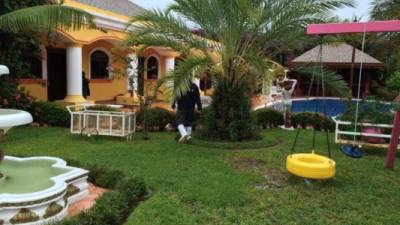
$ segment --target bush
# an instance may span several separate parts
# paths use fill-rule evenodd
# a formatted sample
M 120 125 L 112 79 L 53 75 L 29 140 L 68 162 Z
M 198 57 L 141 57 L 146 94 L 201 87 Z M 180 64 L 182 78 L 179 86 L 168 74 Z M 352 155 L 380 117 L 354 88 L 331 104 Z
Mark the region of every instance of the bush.
M 0 108 L 10 108 L 23 110 L 32 112 L 34 108 L 35 104 L 34 98 L 22 88 L 18 88 L 18 84 L 15 81 L 11 80 L 5 79 L 6 75 L 5 77 L 0 78 Z
M 52 126 L 69 127 L 70 123 L 70 115 L 67 109 L 63 106 L 59 104 L 50 102 L 41 102 L 39 103 L 38 103 L 34 110 L 33 114 L 35 118 L 34 118 L 38 123 L 43 125 L 44 124 Z
M 284 124 L 284 122 L 283 113 L 273 109 L 260 109 L 253 112 L 254 119 L 257 126 L 264 128 L 262 129 L 277 127 Z
M 124 177 L 124 175 L 121 171 L 109 169 L 98 165 L 89 165 L 87 167 L 90 172 L 89 177 L 89 181 L 96 184 L 96 185 L 104 188 L 113 189 L 115 188 L 121 177 Z
M 305 113 L 297 113 L 292 115 L 292 122 L 294 127 L 299 127 L 306 128 L 310 126 L 311 126 L 315 129 L 320 131 L 323 130 L 334 131 L 335 127 L 334 121 L 329 117 L 326 116 L 322 114 L 318 114 L 307 112 L 303 112 Z
M 126 177 L 121 171 L 113 170 L 97 165 L 82 166 L 90 171 L 89 176 L 91 182 L 98 186 L 114 190 L 106 193 L 99 198 L 93 208 L 74 217 L 56 223 L 53 225 L 122 225 L 130 215 L 133 209 L 138 205 L 140 201 L 144 200 L 147 193 L 147 188 L 143 179 L 139 178 L 132 178 Z M 82 165 L 80 162 L 73 160 L 68 160 L 68 165 Z
M 88 110 L 101 111 L 114 112 L 118 111 L 118 110 L 109 106 L 105 105 L 93 105 L 95 106 L 90 106 L 87 108 Z
M 146 120 L 147 126 L 150 131 L 164 131 L 167 125 L 170 124 L 174 124 L 175 122 L 175 117 L 173 113 L 165 109 L 161 108 L 151 108 L 153 109 L 149 109 L 145 110 L 146 114 L 143 113 L 143 111 L 139 112 L 138 116 L 137 117 L 137 122 L 139 126 L 143 126 L 144 116 L 145 115 L 146 115 Z
M 123 194 L 119 191 L 111 191 L 106 193 L 100 198 L 96 202 L 95 206 L 89 211 L 89 216 L 93 218 L 92 220 L 92 224 L 99 225 L 118 225 L 123 224 L 127 214 L 129 216 L 129 210 L 128 203 Z
M 201 138 L 208 139 L 212 139 L 234 141 L 239 141 L 253 139 L 257 137 L 258 135 L 257 131 L 254 126 L 250 111 L 251 111 L 251 104 L 250 89 L 244 85 L 237 85 L 226 79 L 218 82 L 212 97 L 213 100 L 209 111 L 203 112 L 204 116 L 200 123 L 202 131 L 199 133 Z
M 143 179 L 139 178 L 124 178 L 119 181 L 117 187 L 116 185 L 116 189 L 122 193 L 123 193 L 125 201 L 126 199 L 130 208 L 135 207 L 138 202 L 143 200 L 144 197 L 147 193 L 147 188 Z
M 398 71 L 394 73 L 386 83 L 386 87 L 391 91 L 396 91 L 398 93 L 400 89 L 400 71 Z

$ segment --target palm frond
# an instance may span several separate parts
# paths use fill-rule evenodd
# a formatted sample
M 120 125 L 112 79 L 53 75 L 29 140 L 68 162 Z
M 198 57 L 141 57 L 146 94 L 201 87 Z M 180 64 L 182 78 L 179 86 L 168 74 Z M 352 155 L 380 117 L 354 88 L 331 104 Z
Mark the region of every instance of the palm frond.
M 174 98 L 179 97 L 186 93 L 189 88 L 191 83 L 195 77 L 199 77 L 203 73 L 211 68 L 213 62 L 210 58 L 206 57 L 194 56 L 189 56 L 181 62 L 174 70 L 170 72 L 164 77 L 159 80 L 155 88 L 155 95 L 161 87 L 165 87 L 166 91 L 168 91 Z
M 136 40 L 135 42 L 138 42 L 140 37 L 143 40 L 154 38 L 164 44 L 160 46 L 167 47 L 175 48 L 178 46 L 177 43 L 181 43 L 181 45 L 185 45 L 187 48 L 191 48 L 199 50 L 205 53 L 208 51 L 208 44 L 206 40 L 200 38 L 196 38 L 183 20 L 175 17 L 168 13 L 157 10 L 154 10 L 147 13 L 132 18 L 127 26 L 135 29 L 134 33 L 130 37 L 129 39 Z M 173 44 L 170 46 L 167 44 Z M 164 39 L 164 41 L 160 40 Z M 181 49 L 184 47 L 180 47 Z
M 0 16 L 0 29 L 10 32 L 17 32 L 22 31 L 28 29 L 33 29 L 37 28 L 46 29 L 50 30 L 54 28 L 66 30 L 77 30 L 87 26 L 91 28 L 95 27 L 93 20 L 93 16 L 85 11 L 67 6 L 57 5 L 41 5 L 43 6 L 38 6 L 21 9 L 16 11 L 6 14 Z
M 325 91 L 337 96 L 345 98 L 351 96 L 351 92 L 349 87 L 347 83 L 342 76 L 333 71 L 323 67 L 322 74 L 319 66 L 308 66 L 306 67 L 299 67 L 294 69 L 294 71 L 298 72 L 301 76 L 307 80 L 312 80 L 314 75 L 314 84 L 324 85 Z M 319 91 L 322 95 L 322 87 L 321 85 Z

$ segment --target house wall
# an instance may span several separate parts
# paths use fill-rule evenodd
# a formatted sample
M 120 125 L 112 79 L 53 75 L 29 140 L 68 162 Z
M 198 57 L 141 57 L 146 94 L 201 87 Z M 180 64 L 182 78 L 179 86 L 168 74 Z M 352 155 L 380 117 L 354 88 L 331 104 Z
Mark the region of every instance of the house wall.
M 25 89 L 27 92 L 38 100 L 41 101 L 47 101 L 48 97 L 47 92 L 46 81 L 41 79 L 23 79 L 18 82 L 20 83 L 19 87 Z
M 121 95 L 126 93 L 126 66 L 121 62 L 117 60 L 129 54 L 128 50 L 113 51 L 114 46 L 126 38 L 127 33 L 114 29 L 83 29 L 75 31 L 67 31 L 58 30 L 51 35 L 49 41 L 47 33 L 43 35 L 42 40 L 43 46 L 50 46 L 53 48 L 59 48 L 66 49 L 70 44 L 82 46 L 82 71 L 85 72 L 87 78 L 90 78 L 90 54 L 93 49 L 98 48 L 104 49 L 111 55 L 112 61 L 113 70 L 117 70 L 121 73 L 114 73 L 110 79 L 91 79 L 90 86 L 91 95 L 88 100 L 99 101 L 105 101 L 114 100 L 116 96 Z M 20 81 L 20 87 L 24 88 L 39 100 L 48 101 L 47 78 L 47 74 L 43 74 L 42 79 L 25 79 Z M 164 77 L 166 72 L 166 61 L 167 57 L 174 57 L 177 53 L 172 53 L 165 49 L 155 47 L 144 52 L 141 57 L 147 58 L 150 56 L 156 56 L 159 60 L 159 78 Z M 66 5 L 96 13 L 108 17 L 116 18 L 122 21 L 128 21 L 128 17 L 120 15 L 104 10 L 78 3 L 70 0 L 66 0 L 64 4 Z M 148 94 L 152 93 L 152 89 L 157 84 L 157 80 L 148 80 L 145 71 L 145 88 Z M 169 100 L 169 96 L 165 94 L 159 94 L 159 98 L 163 100 Z M 47 71 L 47 66 L 43 64 L 43 69 Z M 43 53 L 44 61 L 46 61 L 46 54 Z
M 125 94 L 127 85 L 126 76 L 126 67 L 122 61 L 121 61 L 128 53 L 122 50 L 116 50 L 115 44 L 107 40 L 102 40 L 100 41 L 96 41 L 88 45 L 84 45 L 82 48 L 82 69 L 86 76 L 90 81 L 90 86 L 91 96 L 87 99 L 95 101 L 114 101 L 116 96 Z M 112 70 L 118 72 L 111 73 L 110 79 L 90 79 L 90 54 L 94 49 L 100 49 L 106 51 L 110 56 Z M 47 81 L 46 77 L 42 77 L 42 79 L 24 79 L 20 80 L 20 87 L 23 88 L 29 92 L 40 101 L 48 101 Z M 156 49 L 150 49 L 142 53 L 141 57 L 147 58 L 154 55 L 159 61 L 159 78 L 165 77 L 166 71 L 166 56 L 161 55 Z M 157 85 L 158 80 L 151 80 L 147 79 L 147 73 L 145 69 L 144 77 L 145 79 L 145 88 L 148 94 L 152 94 L 152 90 Z M 168 101 L 170 97 L 166 94 L 165 89 L 161 88 L 162 93 L 158 94 L 158 99 Z M 66 47 L 65 43 L 52 42 L 51 47 L 65 49 Z M 43 41 L 46 46 L 48 41 Z
M 114 72 L 110 72 L 110 76 L 109 79 L 90 79 L 90 85 L 91 96 L 87 99 L 95 101 L 103 101 L 114 100 L 117 95 L 125 94 L 126 90 L 126 80 L 125 76 L 126 66 L 119 61 L 126 55 L 120 51 L 116 51 L 114 45 L 106 41 L 98 41 L 91 44 L 83 47 L 83 69 L 88 79 L 91 77 L 90 70 L 90 53 L 96 49 L 105 50 L 109 54 L 111 62 L 111 66 Z

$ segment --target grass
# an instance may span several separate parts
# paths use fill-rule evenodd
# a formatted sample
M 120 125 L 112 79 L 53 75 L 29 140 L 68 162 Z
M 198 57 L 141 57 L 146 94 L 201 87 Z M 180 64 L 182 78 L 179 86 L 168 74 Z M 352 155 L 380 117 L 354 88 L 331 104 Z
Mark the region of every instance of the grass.
M 283 140 L 273 147 L 244 151 L 205 147 L 194 145 L 180 145 L 175 142 L 173 133 L 151 133 L 149 141 L 140 140 L 139 135 L 131 142 L 110 138 L 89 139 L 70 135 L 68 129 L 58 128 L 19 128 L 12 131 L 1 143 L 8 155 L 43 155 L 74 159 L 84 162 L 89 161 L 122 170 L 128 175 L 144 177 L 147 183 L 154 191 L 152 197 L 137 208 L 126 223 L 128 225 L 179 225 L 216 224 L 220 225 L 301 224 L 311 225 L 316 224 L 398 224 L 400 205 L 400 173 L 383 169 L 386 150 L 369 150 L 364 158 L 357 160 L 344 157 L 337 151 L 338 147 L 334 145 L 334 158 L 337 163 L 337 175 L 333 180 L 322 182 L 314 182 L 309 187 L 301 179 L 291 176 L 285 172 L 284 163 L 295 133 L 276 129 L 264 132 L 263 136 L 269 140 Z M 311 132 L 306 132 L 300 139 L 298 151 L 311 151 Z M 318 141 L 322 154 L 326 154 L 324 144 L 324 136 L 319 136 Z

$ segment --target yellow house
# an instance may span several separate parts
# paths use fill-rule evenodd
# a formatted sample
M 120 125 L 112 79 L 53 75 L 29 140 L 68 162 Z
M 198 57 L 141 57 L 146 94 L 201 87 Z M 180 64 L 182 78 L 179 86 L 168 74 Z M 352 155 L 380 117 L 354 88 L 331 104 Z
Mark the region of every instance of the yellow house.
M 93 30 L 89 29 L 69 32 L 61 31 L 55 31 L 50 35 L 43 35 L 41 48 L 42 54 L 39 65 L 40 73 L 36 79 L 20 79 L 20 85 L 40 100 L 47 101 L 61 101 L 67 103 L 81 103 L 86 101 L 82 95 L 82 86 L 83 74 L 90 82 L 90 95 L 87 100 L 94 101 L 114 101 L 122 96 L 126 96 L 130 89 L 128 80 L 128 76 L 135 76 L 136 84 L 135 89 L 142 91 L 150 84 L 154 84 L 169 71 L 174 69 L 178 53 L 159 47 L 152 47 L 139 55 L 134 49 L 114 50 L 126 36 L 126 24 L 132 16 L 145 12 L 144 9 L 128 0 L 65 0 L 63 4 L 84 10 L 95 16 L 94 22 L 99 29 Z M 130 66 L 120 60 L 130 58 Z M 138 68 L 143 68 L 141 73 L 137 73 Z

